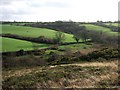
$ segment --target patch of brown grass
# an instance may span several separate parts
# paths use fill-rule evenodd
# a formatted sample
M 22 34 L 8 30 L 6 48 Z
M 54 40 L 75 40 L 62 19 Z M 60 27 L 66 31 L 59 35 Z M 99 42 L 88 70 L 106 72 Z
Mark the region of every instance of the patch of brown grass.
M 94 48 L 89 48 L 87 49 L 81 49 L 80 52 L 82 55 L 86 55 L 91 52 L 98 50 Z
M 34 80 L 31 87 L 42 88 L 91 88 L 108 87 L 117 87 L 116 85 L 112 85 L 113 81 L 116 83 L 115 80 L 117 80 L 118 76 L 118 72 L 117 74 L 118 68 L 118 61 L 111 61 L 109 62 L 85 62 L 72 64 L 54 65 L 56 66 L 39 67 L 31 68 L 18 70 L 5 72 L 3 70 L 3 76 L 6 80 L 8 78 L 15 79 L 11 77 L 15 77 L 16 79 L 16 81 L 18 77 L 20 81 L 18 81 L 19 84 L 17 85 L 21 85 L 20 83 L 22 82 L 20 78 L 29 82 L 31 82 L 31 78 L 35 78 L 36 80 L 32 79 Z M 27 82 L 23 82 L 25 83 L 22 85 L 27 85 Z M 5 85 L 8 83 L 6 82 L 3 84 Z M 12 85 L 10 82 L 9 84 L 12 86 Z M 12 82 L 14 83 L 14 79 Z M 106 85 L 103 85 L 104 84 Z

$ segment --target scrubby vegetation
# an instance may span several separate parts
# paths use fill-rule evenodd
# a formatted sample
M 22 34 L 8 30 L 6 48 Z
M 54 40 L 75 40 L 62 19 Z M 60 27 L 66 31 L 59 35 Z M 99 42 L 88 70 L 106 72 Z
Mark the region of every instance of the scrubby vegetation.
M 120 50 L 118 47 L 119 40 L 119 36 L 118 31 L 116 26 L 110 26 L 102 22 L 91 23 L 79 22 L 71 22 L 58 21 L 54 22 L 3 22 L 3 31 L 0 35 L 2 40 L 2 44 L 3 46 L 1 51 L 2 55 L 2 63 L 3 79 L 2 83 L 3 83 L 2 87 L 6 90 L 11 89 L 38 89 L 61 88 L 67 88 L 71 89 L 78 88 L 117 88 L 119 85 L 117 78 L 118 78 L 118 61 L 120 58 Z
M 108 62 L 100 63 L 96 63 L 99 65 L 97 65 L 93 63 L 90 66 L 90 63 L 82 63 L 82 65 L 78 63 L 76 64 L 65 65 L 51 66 L 42 67 L 28 68 L 24 68 L 17 70 L 18 69 L 13 70 L 9 70 L 9 72 L 5 71 L 3 73 L 3 80 L 4 78 L 3 85 L 3 89 L 18 88 L 35 88 L 42 89 L 57 88 L 61 87 L 62 88 L 91 88 L 92 85 L 92 88 L 98 88 L 102 87 L 105 88 L 109 88 L 113 87 L 117 88 L 117 83 L 113 83 L 113 84 L 110 82 L 115 80 L 113 79 L 117 79 L 117 65 L 116 61 L 115 62 L 106 63 Z M 111 81 L 108 80 L 112 79 L 111 80 Z M 104 79 L 105 81 L 105 82 L 103 81 Z M 97 66 L 92 66 L 95 65 Z M 112 84 L 107 84 L 110 83 Z M 111 63 L 111 65 L 109 64 Z
M 43 49 L 43 50 L 36 51 L 32 52 L 34 51 L 29 52 L 19 51 L 15 53 L 3 54 L 3 59 L 4 61 L 2 62 L 3 68 L 21 67 L 32 66 L 49 65 L 68 64 L 78 62 L 83 62 L 90 61 L 88 62 L 99 61 L 104 61 L 102 60 L 108 61 L 115 58 L 119 58 L 120 56 L 119 52 L 120 50 L 116 48 L 117 49 L 113 49 L 103 48 L 102 50 L 96 51 L 91 52 L 85 55 L 83 54 L 79 51 L 73 52 L 69 50 L 71 49 L 64 51 L 64 53 L 63 54 L 59 53 L 58 53 L 51 51 L 48 53 L 45 52 L 47 51 Z M 24 56 L 16 57 L 23 54 L 24 55 L 28 54 L 26 55 L 28 56 Z M 8 56 L 9 54 L 9 58 Z

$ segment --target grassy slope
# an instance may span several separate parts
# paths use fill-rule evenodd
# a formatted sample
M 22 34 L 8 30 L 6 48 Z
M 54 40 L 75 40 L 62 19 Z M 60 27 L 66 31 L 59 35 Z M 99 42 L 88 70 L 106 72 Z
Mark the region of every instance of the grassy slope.
M 55 36 L 56 31 L 54 30 L 42 28 L 37 28 L 22 26 L 15 26 L 7 25 L 3 25 L 2 28 L 2 33 L 6 34 L 7 33 L 20 35 L 25 36 L 33 37 L 44 36 L 48 38 L 54 38 Z M 63 41 L 68 42 L 74 42 L 76 41 L 72 38 L 73 36 L 73 35 L 65 33 L 65 35 L 66 39 Z
M 101 31 L 107 34 L 108 35 L 118 35 L 118 33 L 116 32 L 111 31 L 109 28 L 107 28 L 95 25 L 89 24 L 81 24 L 81 26 L 85 26 L 87 30 L 88 30 Z
M 13 87 L 16 88 L 23 87 L 46 88 L 52 88 L 54 87 L 59 88 L 63 87 L 61 88 L 98 88 L 113 87 L 117 87 L 117 82 L 116 82 L 118 78 L 117 69 L 118 68 L 117 65 L 118 65 L 117 61 L 112 61 L 108 62 L 89 62 L 72 64 L 68 64 L 51 66 L 42 67 L 26 68 L 13 70 L 3 71 L 3 87 Z
M 0 39 L 2 39 L 2 51 L 0 48 L 0 52 L 3 51 L 3 52 L 10 51 L 16 51 L 21 49 L 28 50 L 32 50 L 33 48 L 33 43 L 26 41 L 14 39 L 8 38 L 2 38 L 0 36 Z M 43 44 L 36 44 L 35 43 L 36 47 L 41 48 L 45 48 L 49 45 Z
M 118 23 L 103 23 L 106 25 L 110 25 L 118 27 Z M 120 25 L 120 24 L 119 23 L 119 25 Z

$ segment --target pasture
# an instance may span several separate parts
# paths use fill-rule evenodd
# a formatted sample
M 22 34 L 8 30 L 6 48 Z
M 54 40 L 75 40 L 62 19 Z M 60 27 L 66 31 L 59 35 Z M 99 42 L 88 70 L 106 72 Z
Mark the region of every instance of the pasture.
M 114 32 L 112 31 L 108 28 L 103 27 L 95 25 L 89 24 L 81 24 L 81 26 L 85 26 L 87 30 L 92 30 L 102 32 L 107 34 L 108 35 L 117 36 L 118 34 L 118 32 Z
M 105 25 L 114 26 L 118 27 L 120 24 L 116 23 L 104 23 Z
M 2 34 L 14 34 L 24 36 L 31 37 L 35 37 L 44 36 L 48 38 L 55 38 L 55 35 L 57 31 L 51 29 L 39 28 L 32 27 L 22 26 L 7 25 L 2 25 Z M 63 34 L 65 34 L 65 38 L 64 42 L 75 42 L 74 38 L 73 40 L 73 35 L 65 33 Z
M 3 38 L 0 37 L 1 40 L 2 38 L 2 49 L 0 49 L 0 52 L 4 52 L 13 51 L 17 51 L 22 49 L 25 50 L 33 50 L 34 49 L 34 45 L 38 48 L 40 49 L 45 48 L 46 48 L 50 45 L 44 44 L 39 44 L 26 41 L 22 40 L 15 39 L 2 37 Z
M 57 31 L 50 29 L 43 28 L 39 28 L 31 27 L 23 26 L 7 25 L 9 24 L 5 25 L 3 23 L 2 27 L 2 31 L 1 34 L 13 34 L 29 37 L 35 37 L 44 36 L 48 38 L 55 38 L 55 35 Z M 21 40 L 8 38 L 2 38 L 2 49 L 0 49 L 0 51 L 4 52 L 9 51 L 16 51 L 21 49 L 26 50 L 33 50 L 33 43 L 32 43 L 28 41 Z M 119 35 L 117 34 L 119 33 L 115 32 L 112 31 L 108 28 L 103 27 L 90 24 L 81 24 L 81 26 L 86 26 L 87 31 L 88 30 L 101 31 L 109 35 Z M 75 50 L 78 49 L 88 48 L 89 46 L 90 45 L 81 44 L 78 44 L 74 45 L 60 46 L 59 49 L 61 49 L 70 48 L 74 50 L 75 48 Z M 65 35 L 65 40 L 62 42 L 77 42 L 73 39 L 73 35 L 71 34 L 64 33 Z M 40 48 L 38 49 L 44 48 L 48 48 L 46 47 L 50 45 L 45 44 L 36 44 L 36 47 Z M 80 40 L 79 40 L 80 42 L 82 41 Z

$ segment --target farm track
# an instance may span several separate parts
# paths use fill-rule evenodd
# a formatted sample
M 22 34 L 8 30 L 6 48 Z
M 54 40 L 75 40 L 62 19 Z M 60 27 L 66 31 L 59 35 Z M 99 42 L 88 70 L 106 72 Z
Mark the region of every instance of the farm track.
M 69 64 L 65 64 L 61 65 L 49 66 L 51 67 L 64 66 L 78 66 L 87 67 L 85 66 L 89 67 L 93 66 L 94 67 L 104 67 L 109 66 L 114 68 L 118 67 L 117 63 L 119 62 L 115 61 L 117 62 L 111 61 L 113 62 L 103 62 L 105 63 L 99 62 L 91 62 L 81 63 Z

